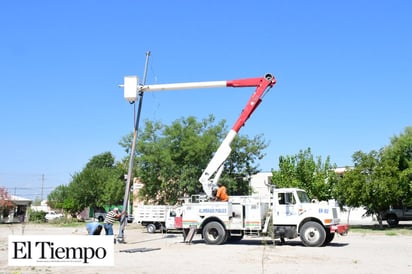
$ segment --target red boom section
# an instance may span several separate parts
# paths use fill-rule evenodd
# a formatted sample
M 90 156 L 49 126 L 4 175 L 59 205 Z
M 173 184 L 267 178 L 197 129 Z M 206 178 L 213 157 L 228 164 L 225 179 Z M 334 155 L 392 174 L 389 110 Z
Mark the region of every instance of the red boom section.
M 232 128 L 235 132 L 239 133 L 238 132 L 258 106 L 262 100 L 262 97 L 267 89 L 272 87 L 276 84 L 276 80 L 274 76 L 270 74 L 266 74 L 264 77 L 243 79 L 237 80 L 227 81 L 226 87 L 256 87 L 254 94 L 250 98 L 242 112 L 240 116 Z

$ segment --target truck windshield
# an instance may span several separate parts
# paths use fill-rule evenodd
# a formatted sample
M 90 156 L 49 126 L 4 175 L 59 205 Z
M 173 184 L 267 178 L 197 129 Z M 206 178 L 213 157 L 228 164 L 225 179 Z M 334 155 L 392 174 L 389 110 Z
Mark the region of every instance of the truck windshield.
M 297 191 L 297 194 L 299 199 L 301 203 L 310 203 L 310 200 L 306 192 L 302 191 Z

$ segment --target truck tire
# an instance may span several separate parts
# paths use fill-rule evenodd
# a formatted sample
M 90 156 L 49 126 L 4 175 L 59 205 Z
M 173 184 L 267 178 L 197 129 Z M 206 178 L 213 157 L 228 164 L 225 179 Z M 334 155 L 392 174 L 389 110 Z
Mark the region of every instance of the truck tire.
M 387 222 L 390 227 L 396 227 L 399 223 L 399 221 L 396 215 L 394 214 L 389 214 L 387 217 Z
M 334 239 L 335 233 L 330 233 L 332 232 L 328 231 L 326 233 L 326 238 L 324 244 L 323 242 L 323 246 L 326 246 L 327 245 Z
M 155 224 L 151 224 L 153 223 L 149 224 L 146 226 L 146 228 L 148 233 L 154 233 L 156 232 L 156 228 Z
M 99 216 L 98 219 L 99 222 L 103 222 L 104 220 L 105 219 L 101 216 Z
M 213 221 L 208 223 L 203 227 L 202 234 L 204 240 L 206 244 L 215 245 L 219 245 L 224 243 L 226 239 L 226 232 L 223 226 L 218 222 Z
M 323 245 L 326 239 L 326 232 L 324 227 L 320 224 L 316 222 L 310 221 L 302 225 L 300 232 L 300 237 L 304 245 L 310 247 L 318 247 Z

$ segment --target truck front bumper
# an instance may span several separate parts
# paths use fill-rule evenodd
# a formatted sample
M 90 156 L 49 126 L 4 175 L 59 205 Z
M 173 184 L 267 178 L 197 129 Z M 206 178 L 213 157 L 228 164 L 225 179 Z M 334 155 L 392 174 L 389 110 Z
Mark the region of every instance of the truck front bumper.
M 330 226 L 330 232 L 333 233 L 337 233 L 341 235 L 347 235 L 349 229 L 349 225 L 347 224 L 337 224 L 339 225 L 334 225 Z

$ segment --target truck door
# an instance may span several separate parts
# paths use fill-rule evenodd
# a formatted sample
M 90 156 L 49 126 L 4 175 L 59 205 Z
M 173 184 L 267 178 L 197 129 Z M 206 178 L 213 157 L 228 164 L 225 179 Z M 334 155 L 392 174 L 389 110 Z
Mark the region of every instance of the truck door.
M 177 215 L 176 211 L 172 209 L 168 209 L 166 212 L 166 217 L 165 222 L 166 230 L 171 230 L 182 227 L 182 217 Z
M 411 220 L 412 218 L 412 207 L 405 207 L 403 208 L 404 218 L 407 220 Z
M 298 216 L 298 210 L 296 201 L 297 201 L 296 197 L 294 196 L 294 192 L 290 192 L 286 191 L 287 192 L 281 192 L 277 193 L 277 201 L 275 201 L 274 224 L 296 224 Z

